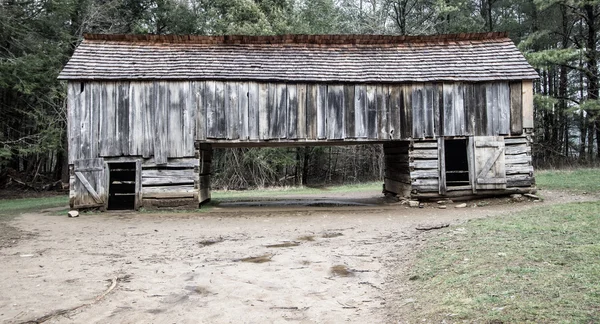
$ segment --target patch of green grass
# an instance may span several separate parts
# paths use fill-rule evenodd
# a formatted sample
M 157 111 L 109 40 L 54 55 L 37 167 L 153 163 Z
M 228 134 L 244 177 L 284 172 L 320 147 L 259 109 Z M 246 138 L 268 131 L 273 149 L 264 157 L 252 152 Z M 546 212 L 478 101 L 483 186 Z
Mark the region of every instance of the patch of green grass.
M 535 173 L 537 186 L 542 189 L 549 189 L 570 190 L 590 192 L 600 192 L 600 169 L 575 169 L 571 170 L 540 170 Z
M 533 209 L 514 215 L 470 221 L 460 228 L 451 228 L 439 232 L 438 236 L 432 238 L 425 249 L 418 256 L 415 265 L 408 277 L 417 307 L 409 313 L 409 322 L 419 322 L 425 318 L 427 322 L 458 321 L 489 323 L 496 322 L 516 323 L 531 322 L 560 322 L 591 323 L 600 322 L 600 208 L 600 202 L 566 204 Z
M 242 191 L 228 190 L 216 190 L 211 192 L 211 198 L 218 201 L 223 199 L 232 200 L 247 198 L 268 197 L 281 196 L 317 194 L 325 192 L 330 193 L 341 193 L 358 192 L 370 190 L 379 190 L 383 187 L 381 182 L 369 182 L 367 183 L 353 184 L 321 188 L 299 187 L 282 187 L 259 189 L 254 189 Z
M 14 199 L 0 200 L 0 216 L 17 215 L 26 212 L 34 211 L 38 211 L 42 209 L 58 207 L 64 206 L 68 205 L 68 196 L 52 196 L 48 197 L 34 198 Z

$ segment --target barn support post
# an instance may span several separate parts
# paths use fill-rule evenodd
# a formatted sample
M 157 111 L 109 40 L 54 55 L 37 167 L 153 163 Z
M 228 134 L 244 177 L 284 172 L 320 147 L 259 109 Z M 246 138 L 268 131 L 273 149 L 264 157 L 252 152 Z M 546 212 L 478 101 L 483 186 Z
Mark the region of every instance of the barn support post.
M 409 163 L 409 156 L 408 152 L 409 148 L 409 141 L 391 141 L 383 144 L 384 152 L 384 161 L 385 165 L 384 174 L 384 193 L 391 193 L 401 197 L 409 197 L 411 190 L 410 172 Z
M 212 157 L 212 145 L 198 142 L 196 142 L 196 156 L 199 160 L 199 163 L 195 170 L 198 174 L 198 181 L 197 185 L 198 195 L 198 200 L 199 206 L 209 202 L 211 198 L 210 187 L 210 177 Z

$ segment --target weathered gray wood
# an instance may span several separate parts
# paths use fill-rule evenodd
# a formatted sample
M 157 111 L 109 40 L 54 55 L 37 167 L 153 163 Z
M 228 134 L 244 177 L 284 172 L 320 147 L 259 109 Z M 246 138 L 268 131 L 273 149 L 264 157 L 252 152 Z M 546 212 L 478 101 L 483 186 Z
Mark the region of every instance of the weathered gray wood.
M 438 169 L 439 165 L 437 160 L 415 160 L 411 162 L 410 163 L 410 167 L 415 170 L 426 169 Z
M 67 131 L 69 149 L 68 150 L 68 156 L 69 164 L 73 164 L 75 160 L 80 159 L 81 149 L 80 150 L 81 144 L 80 142 L 81 138 L 81 124 L 80 126 L 81 118 L 81 111 L 84 100 L 85 92 L 81 92 L 81 88 L 85 86 L 79 82 L 69 82 L 67 86 L 67 112 L 69 121 Z
M 407 139 L 411 137 L 413 132 L 412 125 L 412 100 L 411 102 L 412 94 L 412 86 L 406 84 L 403 88 L 403 93 L 401 105 L 401 130 L 403 139 Z
M 436 178 L 421 179 L 419 178 L 413 178 L 412 183 L 413 188 L 420 186 L 430 186 L 435 187 L 434 189 L 435 191 L 439 191 L 439 180 Z
M 216 81 L 206 81 L 205 83 L 203 95 L 204 101 L 204 105 L 206 110 L 207 128 L 207 138 L 219 138 L 218 111 L 221 108 L 218 106 L 218 102 L 216 98 Z
M 506 146 L 506 149 L 505 154 L 508 155 L 522 154 L 525 153 L 531 154 L 531 147 L 524 145 L 514 145 L 510 146 Z
M 259 134 L 260 126 L 259 128 L 260 112 L 259 106 L 260 104 L 260 87 L 258 83 L 254 82 L 248 82 L 248 135 L 250 140 L 257 140 L 260 138 Z
M 344 85 L 344 105 L 343 110 L 344 114 L 342 127 L 345 127 L 344 132 L 344 138 L 354 138 L 355 136 L 355 85 Z
M 418 150 L 416 149 L 411 152 L 410 153 L 410 157 L 416 159 L 437 159 L 438 157 L 438 150 L 436 149 L 420 149 Z
M 486 96 L 487 92 L 485 83 L 473 85 L 474 89 L 474 100 L 475 120 L 475 124 L 474 135 L 479 136 L 484 136 L 491 135 L 491 131 L 488 127 L 488 121 L 490 117 L 488 115 L 486 106 L 487 104 L 487 98 Z
M 478 190 L 501 189 L 506 188 L 505 158 L 503 137 L 488 136 L 490 137 L 475 137 L 474 149 L 475 167 L 474 172 L 476 176 L 475 184 Z
M 523 130 L 522 121 L 523 116 L 522 111 L 522 84 L 519 80 L 519 82 L 511 82 L 510 85 L 510 131 L 511 135 L 521 135 Z
M 169 151 L 169 93 L 166 82 L 158 82 L 156 90 L 158 94 L 157 107 L 155 114 L 155 129 L 156 133 L 154 139 L 154 156 L 156 164 L 166 164 L 167 162 Z
M 445 177 L 441 177 L 441 173 L 437 171 L 439 170 L 433 169 L 427 169 L 425 170 L 418 170 L 412 171 L 411 170 L 410 175 L 412 179 L 420 179 L 435 178 L 440 180 L 440 188 L 442 185 L 442 179 L 445 185 Z
M 371 139 L 378 138 L 378 133 L 377 126 L 378 124 L 377 115 L 378 106 L 377 108 L 376 94 L 377 88 L 373 85 L 366 85 L 367 111 L 367 117 L 366 121 L 367 135 Z
M 388 129 L 391 139 L 401 139 L 401 117 L 402 95 L 403 97 L 402 91 L 403 87 L 400 85 L 391 85 L 389 88 L 389 107 L 390 111 L 389 120 L 389 129 Z
M 426 148 L 434 149 L 438 148 L 439 144 L 438 141 L 415 141 L 411 144 L 415 149 Z
M 178 159 L 169 159 L 167 165 L 160 165 L 160 167 L 165 168 L 191 168 L 195 167 L 199 165 L 199 160 L 195 158 L 180 158 Z M 146 169 L 147 168 L 155 168 L 159 166 L 159 165 L 155 163 L 154 159 L 145 159 L 141 162 L 142 168 Z
M 506 145 L 523 144 L 528 144 L 528 142 L 526 137 L 508 137 L 504 139 L 504 141 Z
M 479 121 L 476 119 L 477 111 L 477 85 L 470 83 L 464 85 L 465 89 L 464 101 L 465 113 L 465 135 L 470 136 L 475 135 L 476 131 L 476 125 Z
M 306 103 L 307 99 L 307 95 L 306 90 L 307 92 L 306 84 L 297 84 L 296 87 L 297 114 L 296 123 L 296 138 L 303 139 L 307 138 L 307 105 Z
M 279 85 L 274 83 L 269 83 L 268 86 L 267 107 L 268 117 L 268 139 L 280 139 L 280 128 L 284 128 L 280 124 L 280 120 L 279 116 L 280 114 L 280 107 L 278 99 L 279 89 Z M 284 92 L 280 94 L 285 96 Z
M 196 129 L 197 109 L 196 97 L 195 93 L 194 82 L 186 81 L 183 88 L 186 91 L 179 95 L 184 95 L 182 105 L 183 103 L 183 138 L 180 157 L 190 157 L 194 156 L 194 146 Z
M 142 208 L 142 160 L 138 159 L 135 162 L 135 199 L 133 203 L 133 208 L 136 210 L 140 209 L 141 206 Z
M 344 87 L 341 85 L 328 85 L 327 102 L 326 127 L 326 135 L 327 139 L 343 139 L 345 130 L 344 125 Z
M 165 134 L 162 140 L 166 139 L 166 148 L 168 157 L 180 157 L 184 156 L 185 142 L 184 136 L 192 126 L 189 120 L 189 116 L 186 112 L 187 108 L 187 104 L 186 99 L 191 96 L 189 86 L 189 82 L 159 82 L 159 88 L 161 95 L 161 102 L 165 107 L 167 115 L 165 119 L 166 129 L 161 135 Z M 187 126 L 184 121 L 184 116 L 186 116 Z M 193 146 L 193 140 L 188 145 Z
M 469 173 L 469 180 L 473 194 L 477 194 L 476 177 L 476 172 L 475 167 L 476 169 L 475 152 L 475 140 L 476 136 L 473 136 L 468 138 L 467 150 L 467 157 Z
M 455 127 L 454 101 L 454 85 L 451 83 L 444 83 L 443 86 L 443 134 L 446 136 L 453 136 L 457 135 Z
M 287 124 L 288 114 L 287 116 L 288 108 L 288 97 L 287 84 L 278 84 L 276 88 L 277 90 L 276 98 L 277 102 L 276 109 L 276 121 L 275 132 L 273 138 L 283 139 L 287 137 Z
M 195 140 L 206 140 L 207 127 L 206 124 L 206 115 L 207 113 L 204 101 L 204 97 L 205 81 L 193 81 L 193 89 L 195 94 L 196 120 L 196 131 Z
M 500 135 L 506 135 L 510 134 L 510 90 L 509 85 L 506 81 L 497 83 L 498 91 L 498 124 L 499 122 L 498 129 Z
M 298 116 L 298 108 L 297 85 L 295 84 L 287 84 L 287 114 L 285 122 L 287 123 L 287 139 L 294 140 L 298 138 L 297 134 Z
M 527 128 L 529 129 L 534 127 L 534 118 L 533 111 L 534 113 L 533 100 L 533 84 L 531 80 L 524 80 L 522 83 L 522 113 L 523 111 L 522 126 L 523 128 Z
M 186 198 L 193 198 L 197 196 L 197 189 L 194 189 L 194 185 L 175 185 L 171 186 L 158 186 L 142 187 L 142 198 L 145 199 L 155 198 L 156 199 L 163 199 Z
M 433 171 L 435 176 L 436 172 L 439 177 L 439 191 L 440 195 L 445 195 L 447 191 L 446 176 L 446 162 L 445 164 L 446 159 L 445 142 L 443 137 L 439 137 L 437 141 L 438 151 L 438 158 L 440 169 Z M 423 171 L 414 171 L 417 172 L 425 172 Z
M 354 118 L 354 127 L 355 131 L 354 138 L 365 138 L 368 136 L 367 131 L 367 91 L 365 85 L 355 85 L 354 107 L 355 111 Z
M 385 191 L 393 193 L 401 197 L 409 197 L 410 195 L 411 185 L 409 184 L 404 183 L 392 180 L 392 179 L 385 178 L 384 181 L 384 187 Z
M 272 97 L 269 103 L 269 84 L 265 83 L 260 83 L 259 86 L 259 132 L 259 139 L 264 140 L 269 140 L 269 104 L 272 104 Z M 273 93 L 271 91 L 271 96 Z
M 312 139 L 317 139 L 317 135 L 318 105 L 318 90 L 316 84 L 307 84 L 306 111 L 306 120 L 307 138 Z
M 429 83 L 424 85 L 423 92 L 423 123 L 424 121 L 423 130 L 423 136 L 430 138 L 435 136 L 434 121 L 434 107 L 438 101 L 436 93 L 437 87 L 433 84 Z
M 116 96 L 116 105 L 115 105 L 117 121 L 117 127 L 116 131 L 118 140 L 116 154 L 125 156 L 130 155 L 129 148 L 129 143 L 130 139 L 129 132 L 130 128 L 129 127 L 130 109 L 129 102 L 129 82 L 122 81 L 117 83 Z
M 377 128 L 378 133 L 377 138 L 380 139 L 390 139 L 389 133 L 389 129 L 388 120 L 390 112 L 388 103 L 389 89 L 387 85 L 378 85 L 376 89 L 377 113 Z
M 456 82 L 453 86 L 453 98 L 454 122 L 454 126 L 455 134 L 458 135 L 464 134 L 466 128 L 465 124 L 464 105 L 464 84 Z
M 249 87 L 248 82 L 238 82 L 238 112 L 239 116 L 238 121 L 238 136 L 240 140 L 249 140 Z
M 105 178 L 105 166 L 102 158 L 96 158 L 92 159 L 75 160 L 73 167 L 73 185 L 70 189 L 71 191 L 70 204 L 72 208 L 104 207 L 107 194 Z
M 102 86 L 98 85 L 90 84 L 92 88 L 94 98 L 92 99 L 97 102 L 100 111 L 99 146 L 99 156 L 116 156 L 116 149 L 117 147 L 115 105 L 115 82 L 107 82 L 102 84 Z M 84 152 L 88 149 L 86 142 L 80 143 L 82 151 Z M 82 142 L 86 139 L 82 137 Z
M 525 154 L 520 154 L 516 155 L 506 155 L 505 158 L 505 163 L 508 164 L 514 164 L 531 163 L 532 158 L 531 155 Z
M 142 186 L 161 186 L 177 184 L 193 184 L 197 177 L 197 175 L 194 171 L 194 169 L 144 169 L 142 172 Z
M 228 119 L 227 121 L 226 101 L 229 99 L 228 94 L 227 83 L 216 81 L 215 84 L 215 108 L 217 111 L 217 117 L 216 121 L 217 127 L 217 133 L 215 138 L 223 139 L 227 137 L 227 126 Z
M 531 176 L 533 173 L 533 166 L 529 165 L 525 165 L 525 166 L 521 165 L 517 165 L 507 164 L 506 167 L 506 172 L 507 178 L 509 175 L 520 174 L 526 174 Z
M 412 137 L 416 139 L 423 138 L 425 137 L 425 110 L 423 105 L 425 100 L 424 97 L 424 90 L 422 84 L 416 84 L 418 85 L 413 85 L 411 103 L 412 101 L 412 124 L 413 126 Z
M 129 145 L 128 150 L 130 155 L 139 156 L 143 155 L 144 133 L 144 107 L 145 101 L 149 99 L 144 96 L 145 95 L 142 82 L 130 82 L 129 87 L 130 87 L 129 94 L 129 111 L 130 113 L 128 127 L 129 132 L 128 145 Z
M 318 84 L 317 87 L 317 95 L 316 99 L 317 107 L 317 139 L 325 139 L 327 135 L 326 129 L 327 117 L 327 112 L 328 102 L 327 104 L 328 94 L 327 85 Z
M 237 82 L 226 82 L 224 86 L 224 107 L 223 111 L 225 118 L 225 129 L 226 139 L 234 140 L 239 138 L 238 128 L 239 126 L 239 110 L 238 91 L 239 91 Z
M 444 102 L 443 99 L 443 85 L 444 84 L 440 83 L 433 84 L 434 89 L 433 106 L 433 136 L 443 136 L 441 118 L 442 120 L 442 114 Z

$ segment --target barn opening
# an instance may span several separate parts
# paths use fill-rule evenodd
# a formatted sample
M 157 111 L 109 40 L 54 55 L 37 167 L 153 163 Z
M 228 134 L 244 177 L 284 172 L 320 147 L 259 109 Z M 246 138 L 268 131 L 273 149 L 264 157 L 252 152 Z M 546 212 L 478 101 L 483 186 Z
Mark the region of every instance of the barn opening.
M 135 198 L 136 194 L 135 190 L 136 184 L 136 162 L 119 162 L 117 163 L 108 163 L 109 175 L 109 184 L 108 209 L 111 210 L 131 210 L 135 209 Z
M 446 184 L 447 187 L 470 186 L 469 171 L 469 167 L 467 149 L 468 141 L 465 139 L 446 139 L 444 143 L 445 148 Z

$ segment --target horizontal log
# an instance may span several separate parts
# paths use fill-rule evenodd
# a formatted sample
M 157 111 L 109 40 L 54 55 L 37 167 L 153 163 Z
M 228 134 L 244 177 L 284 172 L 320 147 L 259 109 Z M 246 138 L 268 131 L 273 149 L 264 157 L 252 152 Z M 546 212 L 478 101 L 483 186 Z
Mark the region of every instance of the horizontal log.
M 153 196 L 151 195 L 165 194 L 182 195 L 189 196 L 189 194 L 196 194 L 198 190 L 194 189 L 194 184 L 190 185 L 182 185 L 162 186 L 158 186 L 142 187 L 142 197 L 149 197 L 148 195 Z
M 410 162 L 409 166 L 415 170 L 422 169 L 437 169 L 439 168 L 439 164 L 437 159 L 435 160 L 415 160 L 411 162 Z
M 182 158 L 180 159 L 168 159 L 166 165 L 157 165 L 154 161 L 154 159 L 147 159 L 142 162 L 142 169 L 159 167 L 162 168 L 192 168 L 199 165 L 199 160 L 195 158 Z
M 193 169 L 148 169 L 142 171 L 142 186 L 172 185 L 173 184 L 192 184 L 198 179 L 198 175 L 194 171 Z
M 426 178 L 439 178 L 439 171 L 436 169 L 431 169 L 429 170 L 417 170 L 410 172 L 410 175 L 412 179 Z
M 439 186 L 431 185 L 414 185 L 413 183 L 412 188 L 412 193 L 423 192 L 439 192 Z
M 507 187 L 532 187 L 536 184 L 535 183 L 534 179 L 530 180 L 516 180 L 518 181 L 508 180 L 507 178 Z
M 437 141 L 416 141 L 412 143 L 412 146 L 416 149 L 429 148 L 433 149 L 437 149 L 438 145 L 437 146 Z
M 445 189 L 448 191 L 455 191 L 464 190 L 468 190 L 472 192 L 472 186 L 470 185 L 464 185 L 460 186 L 449 186 Z
M 525 154 L 523 153 L 530 154 L 531 152 L 531 148 L 530 146 L 522 145 L 516 145 L 514 146 L 506 146 L 505 149 L 505 154 L 508 155 L 512 155 Z
M 506 175 L 521 174 L 523 174 L 532 175 L 533 171 L 534 171 L 533 166 L 528 165 L 524 166 L 519 165 L 513 166 L 515 165 L 507 165 L 505 166 L 506 170 Z
M 412 179 L 412 185 L 415 186 L 439 186 L 439 180 L 434 178 L 435 179 Z
M 512 164 L 532 163 L 531 162 L 532 158 L 531 155 L 524 154 L 521 154 L 517 155 L 506 155 L 505 158 L 505 165 Z
M 527 144 L 528 142 L 526 137 L 506 137 L 504 140 L 504 141 L 506 145 L 519 144 Z
M 420 149 L 418 150 L 414 150 L 409 154 L 411 158 L 416 159 L 437 159 L 438 157 L 438 150 L 436 149 Z

